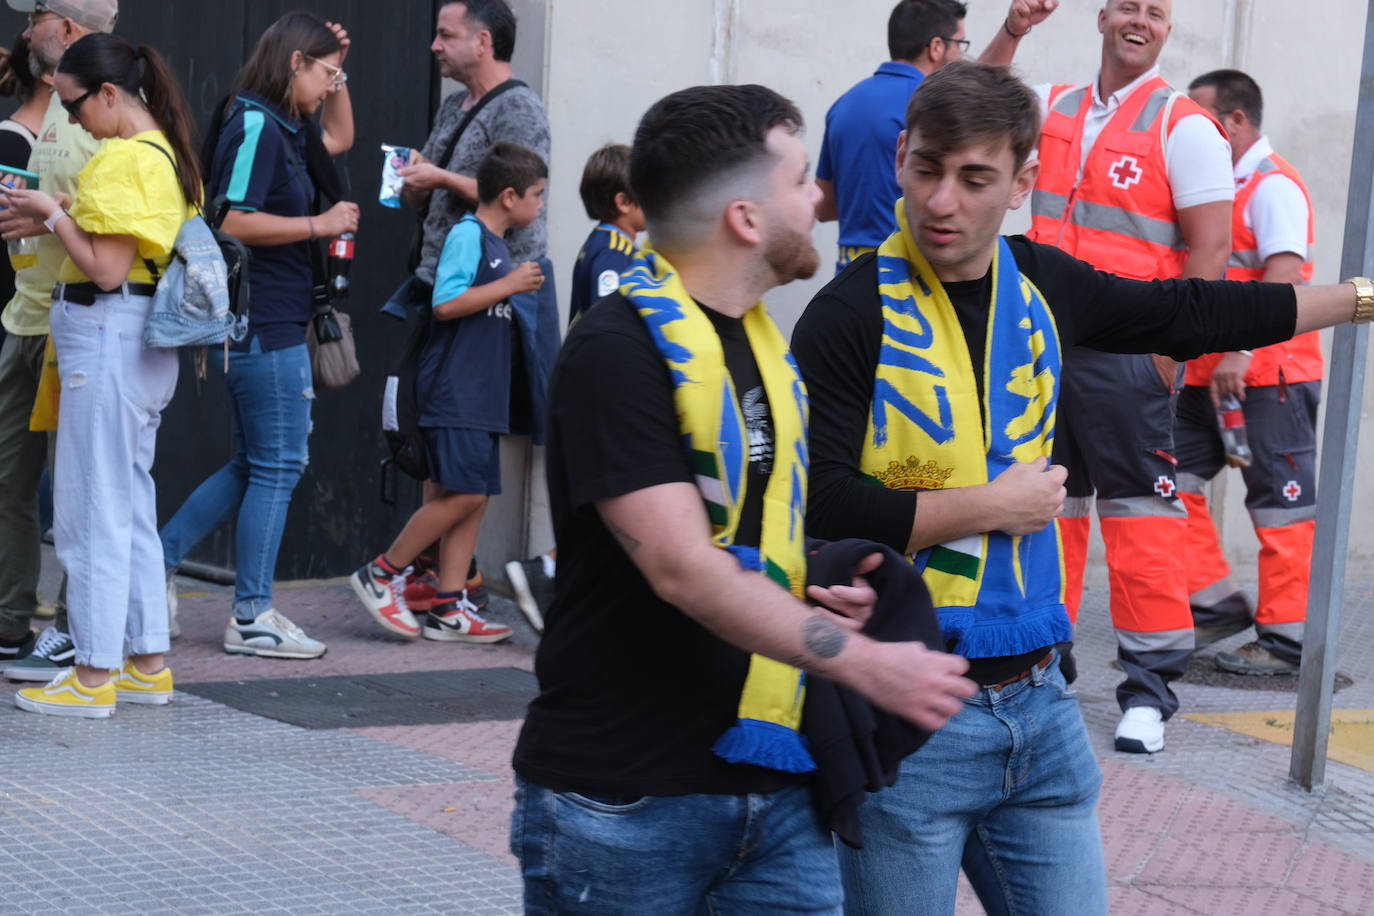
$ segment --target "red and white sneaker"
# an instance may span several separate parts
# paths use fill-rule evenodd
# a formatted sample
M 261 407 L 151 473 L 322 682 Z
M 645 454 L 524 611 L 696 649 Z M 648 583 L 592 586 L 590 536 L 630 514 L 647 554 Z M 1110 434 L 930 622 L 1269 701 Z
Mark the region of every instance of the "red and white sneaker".
M 438 590 L 438 576 L 433 570 L 427 570 L 407 577 L 403 594 L 408 608 L 413 612 L 428 612 L 432 606 Z
M 350 578 L 350 584 L 354 592 L 376 622 L 390 632 L 413 639 L 420 635 L 420 626 L 407 604 L 404 592 L 406 581 L 405 574 L 389 575 L 373 561 L 358 569 Z
M 465 592 L 462 598 L 435 605 L 427 615 L 423 632 L 424 638 L 440 641 L 454 641 L 478 643 L 495 643 L 511 637 L 512 629 L 508 626 L 490 623 L 480 616 L 475 606 L 469 601 Z

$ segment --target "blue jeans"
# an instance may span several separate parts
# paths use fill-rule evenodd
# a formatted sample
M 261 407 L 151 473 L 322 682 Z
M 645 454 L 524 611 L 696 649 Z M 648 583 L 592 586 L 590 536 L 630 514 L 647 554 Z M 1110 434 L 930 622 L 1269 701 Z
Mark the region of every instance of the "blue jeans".
M 519 778 L 510 847 L 522 864 L 526 914 L 569 914 L 683 916 L 702 914 L 840 913 L 841 890 L 830 834 L 820 826 L 808 785 L 768 794 L 732 795 L 695 795 L 608 799 L 556 792 Z
M 1107 913 L 1105 864 L 1096 807 L 1102 777 L 1074 693 L 1068 689 L 1056 659 L 1048 668 L 1001 690 L 983 689 L 920 750 L 902 763 L 897 784 L 870 797 L 861 809 L 864 849 L 856 851 L 840 844 L 840 863 L 846 894 L 846 913 L 950 916 L 955 910 L 958 871 L 963 867 L 989 916 L 1071 913 L 1086 916 Z
M 241 619 L 251 619 L 272 606 L 273 577 L 291 495 L 307 464 L 311 406 L 314 396 L 311 365 L 305 343 L 264 353 L 255 336 L 248 352 L 230 352 L 226 378 L 234 421 L 235 453 L 229 462 L 196 489 L 160 533 L 166 569 L 175 569 L 189 552 L 237 508 L 235 539 L 236 586 L 233 613 Z

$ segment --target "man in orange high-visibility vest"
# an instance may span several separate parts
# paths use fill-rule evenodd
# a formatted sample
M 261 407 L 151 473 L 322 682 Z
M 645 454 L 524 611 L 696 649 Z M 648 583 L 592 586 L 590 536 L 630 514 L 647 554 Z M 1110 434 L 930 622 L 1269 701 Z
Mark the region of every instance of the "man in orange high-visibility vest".
M 1209 355 L 1190 362 L 1177 411 L 1178 486 L 1189 512 L 1188 539 L 1182 547 L 1199 648 L 1255 626 L 1258 639 L 1216 657 L 1217 666 L 1234 673 L 1257 675 L 1298 673 L 1315 527 L 1315 428 L 1324 363 L 1318 334 L 1308 333 L 1292 340 L 1251 351 Z M 1217 117 L 1231 136 L 1236 187 L 1232 227 L 1233 243 L 1227 279 L 1309 284 L 1312 278 L 1313 210 L 1307 187 L 1298 172 L 1276 152 L 1261 131 L 1263 101 L 1260 87 L 1245 72 L 1219 69 L 1195 79 L 1189 96 Z M 1202 488 L 1226 463 L 1215 412 L 1228 395 L 1240 401 L 1252 458 L 1242 472 L 1247 488 L 1246 504 L 1259 542 L 1259 599 L 1253 615 L 1247 598 L 1233 582 Z
M 1172 0 L 1107 0 L 1097 19 L 1103 39 L 1100 73 L 1090 85 L 1039 86 L 1045 117 L 1039 151 L 1042 167 L 1032 200 L 1032 240 L 1055 245 L 1102 270 L 1140 280 L 1186 277 L 1221 279 L 1230 251 L 1231 202 L 1234 196 L 1229 147 L 1213 116 L 1163 81 L 1155 64 L 1172 28 Z M 1087 552 L 1090 507 L 1094 493 L 1110 571 L 1111 611 L 1119 642 L 1118 657 L 1126 676 L 1116 693 L 1123 713 L 1114 737 L 1117 750 L 1150 754 L 1164 747 L 1164 723 L 1179 707 L 1169 683 L 1185 671 L 1194 646 L 1193 622 L 1179 546 L 1187 534 L 1187 512 L 1178 495 L 1173 442 L 1173 407 L 1182 367 L 1166 356 L 1117 356 L 1086 349 L 1067 355 L 1054 460 L 1069 467 L 1068 496 L 1061 522 L 1070 615 L 1076 619 Z

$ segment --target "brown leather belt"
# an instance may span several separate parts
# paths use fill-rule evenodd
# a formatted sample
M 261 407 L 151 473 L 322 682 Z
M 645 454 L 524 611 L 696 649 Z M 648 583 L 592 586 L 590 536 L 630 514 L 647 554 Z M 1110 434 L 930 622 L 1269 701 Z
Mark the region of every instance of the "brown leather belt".
M 1031 676 L 1035 670 L 1047 670 L 1054 657 L 1054 649 L 1049 649 L 1046 654 L 1029 668 L 1019 673 L 994 684 L 980 685 L 987 689 L 998 690 L 1019 682 Z

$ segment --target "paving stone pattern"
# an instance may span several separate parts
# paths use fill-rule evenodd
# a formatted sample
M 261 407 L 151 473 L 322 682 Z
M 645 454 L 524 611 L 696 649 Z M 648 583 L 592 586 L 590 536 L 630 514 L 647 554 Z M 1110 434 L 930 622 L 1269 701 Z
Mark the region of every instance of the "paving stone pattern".
M 441 724 L 472 721 L 521 719 L 538 689 L 532 673 L 509 667 L 391 674 L 230 681 L 192 684 L 182 687 L 189 693 L 261 716 L 308 728 L 322 729 L 393 725 Z
M 513 788 L 509 757 L 520 723 L 510 718 L 434 724 L 373 724 L 345 729 L 299 728 L 180 692 L 172 708 L 123 707 L 111 721 L 59 720 L 22 713 L 0 699 L 0 865 L 9 880 L 0 891 L 0 915 L 49 913 L 518 913 L 520 883 L 505 841 Z M 1332 761 L 1322 790 L 1309 794 L 1287 782 L 1289 748 L 1181 718 L 1169 723 L 1166 752 L 1148 757 L 1114 753 L 1111 734 L 1119 715 L 1104 574 L 1093 569 L 1078 631 L 1079 697 L 1105 773 L 1101 811 L 1113 916 L 1268 914 L 1279 916 L 1374 916 L 1374 774 Z M 395 676 L 412 685 L 431 671 L 530 668 L 533 635 L 510 603 L 494 598 L 492 615 L 517 627 L 516 645 L 478 647 L 403 641 L 383 636 L 338 581 L 279 588 L 277 606 L 331 648 L 320 661 L 296 662 L 226 656 L 220 646 L 229 590 L 185 580 L 182 636 L 169 659 L 181 685 Z M 1374 563 L 1352 569 L 1352 595 L 1344 616 L 1339 667 L 1352 681 L 1335 699 L 1337 708 L 1374 708 Z M 1292 684 L 1255 684 L 1233 690 L 1217 679 L 1203 678 L 1178 685 L 1185 713 L 1293 709 Z M 965 885 L 957 908 L 961 916 L 983 913 Z M 1229 648 L 1251 637 L 1245 633 L 1217 647 Z
M 4 914 L 89 913 L 509 913 L 518 911 L 519 888 L 514 869 L 480 850 L 438 837 L 431 829 L 379 806 L 356 791 L 365 787 L 460 788 L 496 778 L 483 771 L 344 731 L 306 731 L 180 693 L 170 708 L 121 708 L 114 719 L 99 722 L 41 717 L 0 705 L 0 741 L 5 761 L 0 780 L 0 910 Z

